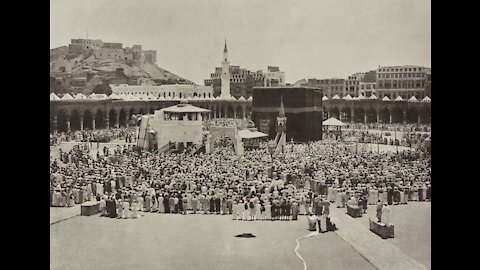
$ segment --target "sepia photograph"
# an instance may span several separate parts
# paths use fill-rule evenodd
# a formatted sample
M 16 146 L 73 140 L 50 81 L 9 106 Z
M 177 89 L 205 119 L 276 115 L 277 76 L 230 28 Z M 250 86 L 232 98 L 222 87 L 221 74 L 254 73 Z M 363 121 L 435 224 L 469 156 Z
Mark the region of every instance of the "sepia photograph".
M 178 270 L 200 269 L 263 270 L 431 270 L 431 0 L 261 0 L 143 0 L 94 0 L 72 1 L 50 0 L 50 269 L 55 270 Z

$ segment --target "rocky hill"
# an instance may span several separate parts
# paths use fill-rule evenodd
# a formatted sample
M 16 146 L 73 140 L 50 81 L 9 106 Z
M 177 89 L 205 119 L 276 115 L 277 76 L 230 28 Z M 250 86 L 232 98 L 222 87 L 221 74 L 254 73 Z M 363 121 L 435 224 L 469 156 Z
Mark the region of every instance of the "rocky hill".
M 91 53 L 86 53 L 74 55 L 68 53 L 68 46 L 63 46 L 50 50 L 50 72 L 53 77 L 58 78 L 68 78 L 74 81 L 84 78 L 85 82 L 85 86 L 91 85 L 90 81 L 95 77 L 95 83 L 99 82 L 116 83 L 130 83 L 131 79 L 146 81 L 150 81 L 159 84 L 185 83 L 190 84 L 192 82 L 157 66 L 156 64 L 152 64 L 144 61 L 133 61 L 97 58 Z M 74 88 L 79 88 L 78 84 L 72 83 L 72 87 L 70 84 L 64 87 L 71 88 L 75 92 Z M 83 90 L 80 92 L 90 92 Z

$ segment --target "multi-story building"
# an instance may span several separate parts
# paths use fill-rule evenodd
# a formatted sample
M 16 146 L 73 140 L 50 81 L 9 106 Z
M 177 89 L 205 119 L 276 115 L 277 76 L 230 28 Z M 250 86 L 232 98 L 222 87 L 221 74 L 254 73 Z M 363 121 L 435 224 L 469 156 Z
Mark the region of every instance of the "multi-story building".
M 377 97 L 380 98 L 387 96 L 391 99 L 395 99 L 398 95 L 404 99 L 408 99 L 412 96 L 414 96 L 418 99 L 422 99 L 427 96 L 427 92 L 431 95 L 431 75 L 427 76 L 430 72 L 430 68 L 412 65 L 407 65 L 403 66 L 386 66 L 378 68 L 376 74 L 377 81 L 376 86 Z
M 308 79 L 308 81 L 307 86 L 312 87 L 314 87 L 322 90 L 324 96 L 327 96 L 329 99 L 336 95 L 340 96 L 338 97 L 343 97 L 345 94 L 345 79 L 331 78 L 329 79 Z
M 266 87 L 285 86 L 285 74 L 284 72 L 279 70 L 279 67 L 269 66 L 267 68 L 268 72 L 266 74 L 265 72 L 264 85 Z
M 349 95 L 353 97 L 358 96 L 360 88 L 360 83 L 363 79 L 366 73 L 360 72 L 358 73 L 357 73 L 350 75 L 346 81 L 345 91 L 345 95 Z
M 376 92 L 375 87 L 376 89 L 376 71 L 374 70 L 375 71 L 370 71 L 365 73 L 359 83 L 358 94 L 368 98 L 369 97 L 373 94 L 377 93 Z
M 427 96 L 431 98 L 431 70 L 432 69 L 428 68 L 426 70 L 426 85 L 425 92 Z
M 247 99 L 252 96 L 253 91 L 253 87 L 268 87 L 281 86 L 285 85 L 285 74 L 277 67 L 268 66 L 268 72 L 265 73 L 261 70 L 253 72 L 244 68 L 240 68 L 240 66 L 230 65 L 228 61 L 228 51 L 225 43 L 224 54 L 224 58 L 222 62 L 222 67 L 215 67 L 215 73 L 210 73 L 210 79 L 205 79 L 204 82 L 205 86 L 209 86 L 213 87 L 213 92 L 215 96 L 220 96 L 222 91 L 222 77 L 223 79 L 224 91 L 228 89 L 227 82 L 230 81 L 229 88 L 230 95 L 236 98 L 238 98 L 242 96 Z M 228 68 L 229 74 L 225 74 L 222 70 L 227 70 Z

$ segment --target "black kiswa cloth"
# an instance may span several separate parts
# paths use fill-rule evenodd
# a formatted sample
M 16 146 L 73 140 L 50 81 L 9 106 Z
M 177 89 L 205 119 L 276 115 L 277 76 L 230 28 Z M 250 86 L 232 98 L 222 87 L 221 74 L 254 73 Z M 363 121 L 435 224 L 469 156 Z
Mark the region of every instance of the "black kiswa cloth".
M 252 238 L 257 237 L 251 233 L 243 233 L 238 235 L 234 236 L 236 237 L 247 238 Z

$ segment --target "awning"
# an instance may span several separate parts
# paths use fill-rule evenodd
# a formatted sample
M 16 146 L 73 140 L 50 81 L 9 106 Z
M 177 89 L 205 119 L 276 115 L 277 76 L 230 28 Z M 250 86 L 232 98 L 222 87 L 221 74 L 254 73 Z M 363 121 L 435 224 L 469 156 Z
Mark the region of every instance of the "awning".
M 266 134 L 258 131 L 253 132 L 247 129 L 243 130 L 238 131 L 239 136 L 244 139 L 248 139 L 255 138 L 265 137 L 269 135 Z
M 322 122 L 322 125 L 325 126 L 345 126 L 346 124 L 335 118 L 332 117 Z

